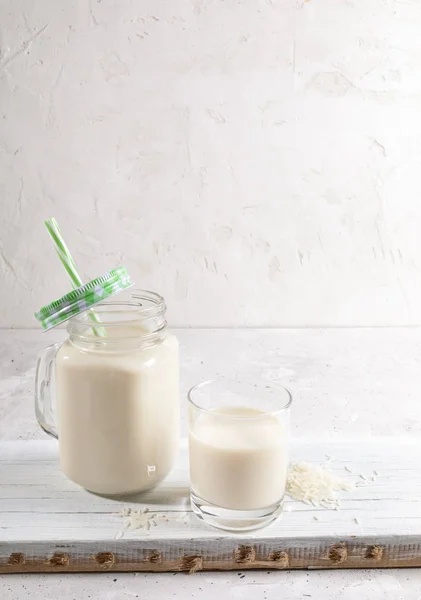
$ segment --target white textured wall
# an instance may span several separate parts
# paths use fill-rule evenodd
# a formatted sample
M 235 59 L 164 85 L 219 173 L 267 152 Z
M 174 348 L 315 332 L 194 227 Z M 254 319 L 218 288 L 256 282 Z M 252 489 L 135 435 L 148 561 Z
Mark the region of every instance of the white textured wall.
M 41 221 L 55 215 L 85 277 L 94 277 L 121 263 L 127 266 L 138 285 L 162 292 L 168 300 L 173 325 L 409 324 L 421 321 L 421 0 L 123 0 L 0 0 L 0 199 L 2 210 L 0 234 L 0 326 L 36 326 L 31 313 L 69 288 Z

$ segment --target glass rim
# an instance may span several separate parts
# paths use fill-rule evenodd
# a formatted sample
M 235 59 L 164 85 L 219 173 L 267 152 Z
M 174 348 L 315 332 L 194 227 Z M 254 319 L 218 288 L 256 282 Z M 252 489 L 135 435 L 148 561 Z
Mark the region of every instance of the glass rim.
M 265 389 L 269 389 L 286 392 L 287 396 L 286 402 L 278 409 L 270 411 L 264 411 L 260 414 L 251 416 L 240 416 L 214 412 L 210 409 L 201 406 L 194 401 L 193 396 L 195 392 L 210 385 L 215 383 L 226 382 L 227 384 L 244 385 L 244 383 L 236 379 L 222 377 L 218 379 L 211 379 L 205 380 L 191 387 L 187 393 L 187 398 L 190 405 L 202 412 L 217 417 L 221 417 L 226 419 L 243 420 L 256 420 L 274 416 L 286 411 L 290 408 L 293 400 L 292 394 L 289 389 L 282 385 L 274 384 L 255 384 L 255 387 L 264 387 Z

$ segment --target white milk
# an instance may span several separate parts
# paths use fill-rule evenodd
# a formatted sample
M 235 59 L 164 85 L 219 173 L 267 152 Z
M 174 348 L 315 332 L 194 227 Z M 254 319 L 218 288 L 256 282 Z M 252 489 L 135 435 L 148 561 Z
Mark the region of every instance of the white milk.
M 170 470 L 176 457 L 179 433 L 178 342 L 173 335 L 167 334 L 162 341 L 148 348 L 134 348 L 118 342 L 102 349 L 95 350 L 92 343 L 89 350 L 66 340 L 56 356 L 56 390 L 58 410 L 58 426 L 61 469 L 70 479 L 93 492 L 107 494 L 121 494 L 146 490 L 154 486 L 165 477 Z M 127 330 L 119 326 L 106 331 L 108 337 L 125 337 Z
M 241 510 L 250 510 L 268 507 L 282 500 L 285 491 L 287 462 L 287 437 L 285 427 L 276 417 L 264 416 L 263 412 L 246 408 L 224 408 L 216 411 L 200 414 L 191 427 L 189 440 L 190 450 L 190 472 L 191 484 L 194 494 L 209 503 L 223 508 Z M 244 418 L 260 416 L 258 420 Z M 241 418 L 227 418 L 228 415 Z

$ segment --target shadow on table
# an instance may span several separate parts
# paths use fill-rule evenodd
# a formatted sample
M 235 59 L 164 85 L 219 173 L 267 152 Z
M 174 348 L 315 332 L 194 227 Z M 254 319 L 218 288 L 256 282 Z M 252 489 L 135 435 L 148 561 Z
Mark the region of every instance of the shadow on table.
M 168 484 L 162 483 L 155 488 L 141 493 L 121 495 L 115 495 L 93 494 L 98 496 L 119 502 L 129 502 L 133 504 L 147 504 L 172 506 L 177 507 L 181 505 L 186 507 L 189 503 L 190 491 L 188 487 L 184 486 L 177 486 L 169 487 Z

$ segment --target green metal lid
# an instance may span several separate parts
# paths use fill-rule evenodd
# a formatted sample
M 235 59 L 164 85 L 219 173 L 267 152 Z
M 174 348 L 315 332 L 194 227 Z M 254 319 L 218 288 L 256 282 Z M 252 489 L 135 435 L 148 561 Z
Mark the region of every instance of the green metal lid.
M 100 302 L 132 286 L 132 283 L 126 269 L 123 266 L 110 271 L 101 277 L 95 279 L 77 288 L 60 298 L 41 308 L 35 315 L 40 322 L 44 330 L 48 330 L 89 309 Z

